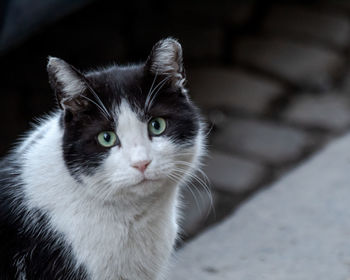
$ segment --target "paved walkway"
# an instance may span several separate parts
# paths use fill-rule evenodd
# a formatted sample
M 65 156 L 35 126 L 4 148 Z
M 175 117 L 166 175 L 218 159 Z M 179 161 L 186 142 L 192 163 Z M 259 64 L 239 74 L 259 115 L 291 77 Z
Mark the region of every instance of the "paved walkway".
M 249 7 L 256 9 L 260 7 L 249 4 L 243 5 L 241 11 L 245 16 L 241 24 L 231 24 L 236 28 L 221 30 L 226 38 L 226 51 L 223 55 L 232 59 L 223 64 L 219 63 L 207 64 L 198 62 L 187 70 L 192 98 L 199 104 L 213 128 L 210 137 L 210 155 L 206 160 L 204 170 L 210 179 L 216 212 L 207 217 L 210 206 L 210 201 L 200 186 L 191 187 L 198 201 L 192 198 L 190 191 L 186 192 L 187 209 L 183 227 L 187 235 L 192 236 L 202 229 L 226 216 L 250 196 L 300 164 L 330 141 L 343 134 L 350 128 L 350 67 L 349 63 L 350 29 L 350 6 L 343 2 L 315 3 L 309 5 L 272 3 L 258 18 L 253 16 L 249 17 Z M 208 54 L 213 46 L 202 41 L 198 36 L 198 45 Z M 185 55 L 192 56 L 192 49 L 187 47 L 185 39 L 184 46 Z M 208 31 L 206 40 L 215 41 Z
M 248 201 L 220 225 L 213 228 L 185 246 L 176 256 L 178 263 L 172 270 L 172 279 L 229 280 L 254 280 L 258 279 L 275 280 L 350 280 L 350 171 L 350 133 L 342 138 L 334 142 L 325 149 L 274 184 Z

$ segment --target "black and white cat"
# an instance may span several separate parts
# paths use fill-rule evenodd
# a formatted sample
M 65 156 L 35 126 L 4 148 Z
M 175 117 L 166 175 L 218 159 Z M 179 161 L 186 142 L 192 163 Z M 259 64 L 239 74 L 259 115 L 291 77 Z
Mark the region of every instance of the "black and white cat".
M 181 45 L 175 40 L 170 38 L 157 42 L 145 64 L 126 66 L 113 66 L 102 70 L 82 73 L 61 59 L 50 57 L 47 66 L 51 85 L 56 95 L 60 109 L 40 122 L 0 165 L 0 280 L 134 280 L 163 279 L 177 232 L 177 200 L 178 186 L 185 182 L 196 169 L 204 149 L 203 127 L 198 111 L 190 100 L 184 87 L 185 80 Z

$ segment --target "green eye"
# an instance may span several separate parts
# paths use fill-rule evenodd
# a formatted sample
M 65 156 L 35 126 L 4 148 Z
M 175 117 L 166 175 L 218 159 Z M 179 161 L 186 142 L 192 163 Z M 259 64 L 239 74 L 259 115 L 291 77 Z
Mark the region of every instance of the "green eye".
M 111 147 L 115 145 L 118 139 L 116 134 L 112 131 L 104 131 L 100 133 L 99 132 L 97 139 L 100 145 L 107 148 Z
M 165 119 L 164 119 L 160 117 L 155 117 L 157 118 L 152 118 L 149 123 L 148 126 L 149 133 L 154 136 L 158 136 L 162 134 L 165 131 L 166 127 L 166 123 Z

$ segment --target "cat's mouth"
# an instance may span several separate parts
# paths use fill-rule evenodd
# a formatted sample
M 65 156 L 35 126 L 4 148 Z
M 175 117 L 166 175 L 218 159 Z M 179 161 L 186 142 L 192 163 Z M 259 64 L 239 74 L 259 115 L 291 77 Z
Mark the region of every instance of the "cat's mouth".
M 139 186 L 147 184 L 155 183 L 160 181 L 160 179 L 151 178 L 144 176 L 138 181 L 138 182 L 133 185 L 132 186 L 132 187 Z
M 141 180 L 139 183 L 140 184 L 151 182 L 159 181 L 157 179 L 153 179 L 145 177 L 142 179 Z

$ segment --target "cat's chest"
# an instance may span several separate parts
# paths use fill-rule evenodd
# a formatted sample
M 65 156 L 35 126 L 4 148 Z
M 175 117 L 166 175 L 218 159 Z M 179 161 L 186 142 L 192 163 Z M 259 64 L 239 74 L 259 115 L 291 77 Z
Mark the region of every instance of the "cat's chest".
M 120 219 L 120 216 L 113 213 L 114 209 L 104 209 L 89 207 L 84 211 L 73 205 L 52 213 L 52 220 L 53 226 L 63 233 L 72 247 L 74 256 L 78 263 L 84 265 L 91 276 L 92 280 L 129 279 L 137 280 L 158 279 L 156 275 L 160 272 L 154 269 L 167 259 L 172 248 L 174 238 L 176 233 L 175 228 L 168 219 L 161 221 L 154 220 L 147 217 L 128 219 Z

